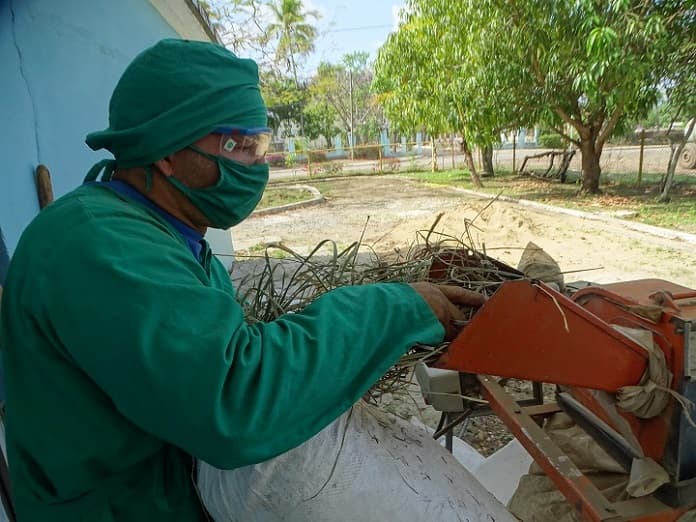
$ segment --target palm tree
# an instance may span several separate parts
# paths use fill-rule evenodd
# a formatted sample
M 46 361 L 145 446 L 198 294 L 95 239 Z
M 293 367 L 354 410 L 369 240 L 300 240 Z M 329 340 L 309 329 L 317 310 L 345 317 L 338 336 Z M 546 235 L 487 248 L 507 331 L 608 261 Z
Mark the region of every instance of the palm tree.
M 320 16 L 318 12 L 313 10 L 305 11 L 302 0 L 270 0 L 269 5 L 273 19 L 267 28 L 267 40 L 276 40 L 276 61 L 284 63 L 288 71 L 292 73 L 296 88 L 301 89 L 297 73 L 297 63 L 298 59 L 306 56 L 314 50 L 314 43 L 318 35 L 317 28 L 308 21 L 310 17 L 316 20 Z M 304 136 L 304 122 L 301 114 L 301 132 Z

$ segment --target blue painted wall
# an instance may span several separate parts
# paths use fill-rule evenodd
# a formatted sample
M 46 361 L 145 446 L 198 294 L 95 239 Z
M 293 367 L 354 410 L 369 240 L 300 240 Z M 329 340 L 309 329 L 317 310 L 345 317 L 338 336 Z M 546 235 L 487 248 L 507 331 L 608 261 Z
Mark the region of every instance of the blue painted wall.
M 136 54 L 160 39 L 178 36 L 147 0 L 0 0 L 0 163 L 0 226 L 4 235 L 7 250 L 12 253 L 22 231 L 39 210 L 34 180 L 34 169 L 39 162 L 47 165 L 51 173 L 56 198 L 79 185 L 90 166 L 107 155 L 103 152 L 93 152 L 84 143 L 84 137 L 89 132 L 106 127 L 108 119 L 108 100 L 121 73 Z M 3 269 L 3 262 L 0 254 L 0 277 Z
M 0 226 L 0 288 L 4 285 L 5 278 L 6 276 L 9 263 L 9 254 L 5 242 L 2 230 Z

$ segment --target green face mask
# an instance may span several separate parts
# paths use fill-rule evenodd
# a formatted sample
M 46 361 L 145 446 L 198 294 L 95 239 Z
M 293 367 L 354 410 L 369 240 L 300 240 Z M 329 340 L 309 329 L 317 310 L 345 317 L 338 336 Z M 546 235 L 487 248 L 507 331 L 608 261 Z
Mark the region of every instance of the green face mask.
M 248 166 L 230 159 L 205 152 L 193 146 L 189 146 L 197 153 L 213 161 L 218 165 L 220 176 L 218 181 L 214 186 L 198 189 L 190 188 L 172 176 L 165 178 L 187 196 L 192 203 L 206 216 L 213 228 L 226 229 L 238 224 L 250 215 L 260 200 L 269 178 L 269 164 L 256 164 Z

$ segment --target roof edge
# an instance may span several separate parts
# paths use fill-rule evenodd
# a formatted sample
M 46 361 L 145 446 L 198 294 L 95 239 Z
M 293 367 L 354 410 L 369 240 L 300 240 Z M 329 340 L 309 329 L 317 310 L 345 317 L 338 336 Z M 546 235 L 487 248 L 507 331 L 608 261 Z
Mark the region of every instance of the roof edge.
M 185 0 L 185 2 L 211 40 L 216 43 L 221 44 L 222 42 L 213 24 L 210 19 L 209 15 L 205 9 L 198 0 Z

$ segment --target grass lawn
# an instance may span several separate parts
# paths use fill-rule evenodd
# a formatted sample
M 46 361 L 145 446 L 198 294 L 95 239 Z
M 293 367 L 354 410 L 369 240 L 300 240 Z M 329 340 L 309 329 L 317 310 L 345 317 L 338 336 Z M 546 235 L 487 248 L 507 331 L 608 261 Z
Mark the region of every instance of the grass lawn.
M 348 175 L 343 174 L 339 176 L 333 175 L 328 175 L 302 179 L 302 183 L 310 185 L 318 190 L 325 197 L 330 198 L 341 194 L 340 182 L 346 178 L 363 177 L 373 177 L 378 176 L 373 173 L 369 174 L 360 172 L 355 174 L 352 173 Z M 272 181 L 268 184 L 264 195 L 264 199 L 269 191 L 273 191 L 277 193 L 279 198 L 286 197 L 299 197 L 290 193 L 290 192 L 299 190 L 290 188 L 290 186 L 299 182 L 295 179 L 291 180 L 282 179 Z M 310 199 L 311 195 L 306 191 L 302 191 L 305 195 L 295 201 L 300 201 Z M 260 203 L 259 208 L 263 208 Z M 275 205 L 266 205 L 269 207 Z M 290 203 L 291 201 L 285 202 Z
M 620 211 L 628 211 L 633 213 L 625 217 L 619 213 L 613 215 L 645 223 L 689 232 L 696 233 L 696 175 L 677 175 L 671 194 L 672 199 L 670 203 L 660 203 L 656 202 L 660 174 L 644 174 L 641 186 L 637 187 L 637 174 L 602 174 L 601 195 L 579 195 L 578 173 L 569 173 L 569 181 L 563 184 L 556 181 L 548 181 L 530 177 L 522 177 L 514 175 L 510 172 L 497 172 L 495 178 L 483 178 L 484 188 L 479 191 L 495 194 L 502 193 L 503 195 L 592 212 L 616 213 Z M 474 189 L 467 170 L 451 170 L 433 173 L 429 172 L 405 173 L 409 178 L 425 183 Z
M 308 200 L 313 197 L 311 192 L 305 189 L 284 187 L 274 187 L 273 185 L 269 185 L 266 189 L 259 204 L 256 208 L 261 209 L 275 207 L 298 202 Z

